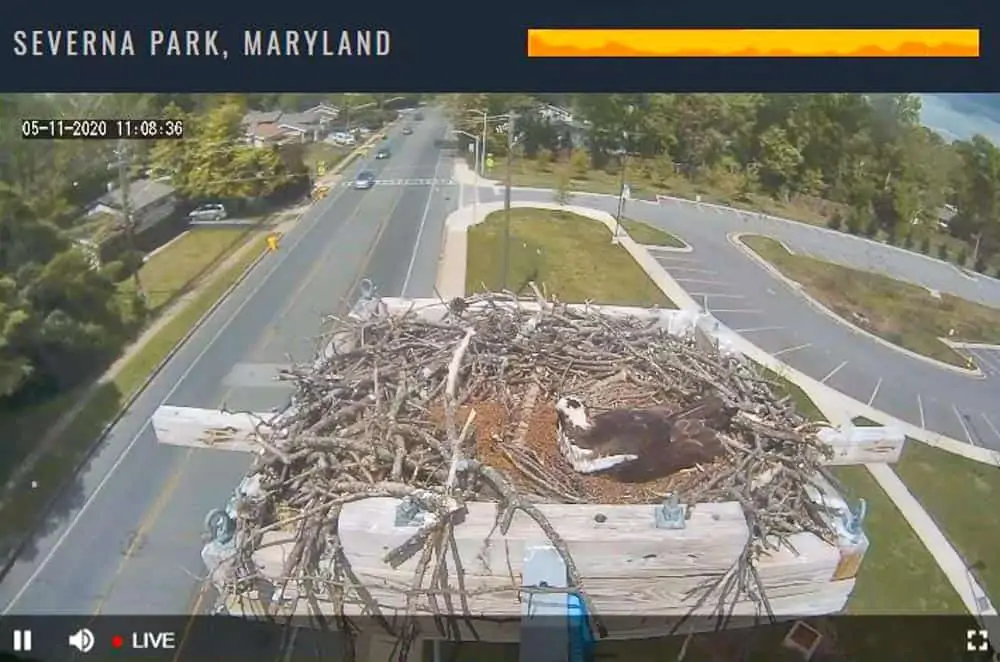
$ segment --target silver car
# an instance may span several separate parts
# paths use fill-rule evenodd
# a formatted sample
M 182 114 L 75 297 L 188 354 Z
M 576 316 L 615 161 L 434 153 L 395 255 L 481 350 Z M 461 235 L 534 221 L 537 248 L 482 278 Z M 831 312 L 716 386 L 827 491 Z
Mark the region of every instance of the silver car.
M 358 190 L 364 190 L 371 189 L 375 183 L 375 175 L 369 171 L 361 171 L 356 177 L 351 187 Z
M 225 207 L 220 204 L 206 204 L 198 207 L 188 214 L 188 218 L 195 221 L 220 221 L 227 218 L 227 213 Z

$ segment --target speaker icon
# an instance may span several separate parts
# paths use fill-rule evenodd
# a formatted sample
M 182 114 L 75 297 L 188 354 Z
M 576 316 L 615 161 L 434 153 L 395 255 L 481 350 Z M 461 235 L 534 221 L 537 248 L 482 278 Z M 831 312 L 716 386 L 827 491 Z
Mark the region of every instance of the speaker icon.
M 69 645 L 75 648 L 82 653 L 88 653 L 93 649 L 95 641 L 93 633 L 88 629 L 84 628 L 69 636 L 68 641 Z

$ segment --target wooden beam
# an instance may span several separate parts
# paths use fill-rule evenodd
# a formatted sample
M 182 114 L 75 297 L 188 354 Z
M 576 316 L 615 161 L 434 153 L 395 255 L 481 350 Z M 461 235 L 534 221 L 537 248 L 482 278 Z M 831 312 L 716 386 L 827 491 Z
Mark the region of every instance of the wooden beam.
M 879 463 L 894 463 L 899 461 L 906 439 L 903 431 L 888 427 L 865 427 L 849 425 L 837 428 L 826 428 L 819 431 L 819 439 L 833 448 L 834 458 L 827 463 L 831 465 L 845 465 Z
M 230 413 L 207 409 L 161 405 L 154 413 L 152 420 L 153 429 L 159 443 L 197 448 L 246 452 L 256 452 L 260 449 L 253 441 L 257 433 L 269 433 L 269 427 L 262 422 L 274 420 L 275 413 Z

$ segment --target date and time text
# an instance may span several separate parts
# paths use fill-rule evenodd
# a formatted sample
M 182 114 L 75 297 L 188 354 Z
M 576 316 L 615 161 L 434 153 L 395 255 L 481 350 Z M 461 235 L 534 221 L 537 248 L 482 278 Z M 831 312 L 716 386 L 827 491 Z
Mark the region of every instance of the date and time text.
M 179 139 L 184 138 L 184 121 L 179 119 L 147 119 L 116 118 L 112 119 L 25 119 L 21 121 L 21 135 L 23 139 L 34 140 L 148 140 Z

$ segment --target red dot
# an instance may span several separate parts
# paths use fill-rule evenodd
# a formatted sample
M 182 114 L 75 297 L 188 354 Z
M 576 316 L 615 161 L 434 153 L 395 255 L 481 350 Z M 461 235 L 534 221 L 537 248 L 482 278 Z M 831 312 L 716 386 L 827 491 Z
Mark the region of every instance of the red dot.
M 118 635 L 112 636 L 112 646 L 115 648 L 121 648 L 124 643 L 124 638 Z

